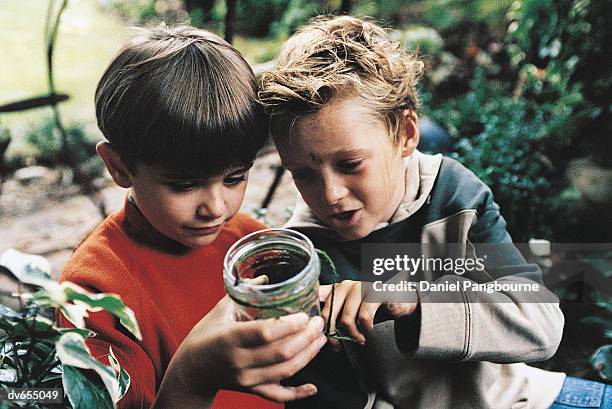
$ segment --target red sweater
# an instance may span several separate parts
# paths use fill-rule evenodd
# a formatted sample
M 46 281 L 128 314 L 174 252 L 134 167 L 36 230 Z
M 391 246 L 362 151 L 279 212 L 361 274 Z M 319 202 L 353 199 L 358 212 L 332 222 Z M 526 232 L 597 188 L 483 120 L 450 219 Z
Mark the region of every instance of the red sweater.
M 118 294 L 135 313 L 143 336 L 142 341 L 138 341 L 127 333 L 110 314 L 103 312 L 90 314 L 85 324 L 99 335 L 86 341 L 94 356 L 105 357 L 111 345 L 122 367 L 131 375 L 131 385 L 126 395 L 119 403 L 119 408 L 150 408 L 169 362 L 180 344 L 195 324 L 212 309 L 225 294 L 222 275 L 222 264 L 225 253 L 236 240 L 249 233 L 265 227 L 254 219 L 239 213 L 224 227 L 213 244 L 201 248 L 190 250 L 169 239 L 153 229 L 133 203 L 127 200 L 124 208 L 106 218 L 76 250 L 60 277 L 60 281 L 68 280 L 92 291 Z M 215 409 L 278 409 L 282 406 L 253 395 L 229 391 L 220 391 L 213 404 Z M 61 315 L 58 319 L 61 326 L 71 326 Z

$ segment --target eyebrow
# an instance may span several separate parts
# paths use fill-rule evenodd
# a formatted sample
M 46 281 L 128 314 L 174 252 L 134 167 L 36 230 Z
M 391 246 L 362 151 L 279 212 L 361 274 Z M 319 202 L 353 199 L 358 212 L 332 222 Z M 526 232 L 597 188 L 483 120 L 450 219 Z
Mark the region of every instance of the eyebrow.
M 336 157 L 340 156 L 343 157 L 370 156 L 370 151 L 359 148 L 348 148 L 350 149 L 340 150 L 332 153 L 332 156 Z M 312 161 L 316 163 L 321 162 L 321 160 L 319 156 L 311 154 L 308 154 Z M 301 166 L 301 164 L 293 162 L 285 162 L 284 165 L 286 167 L 297 167 Z
M 367 150 L 362 149 L 358 148 L 353 148 L 345 150 L 336 152 L 335 154 L 337 155 L 356 156 L 367 156 L 370 152 Z

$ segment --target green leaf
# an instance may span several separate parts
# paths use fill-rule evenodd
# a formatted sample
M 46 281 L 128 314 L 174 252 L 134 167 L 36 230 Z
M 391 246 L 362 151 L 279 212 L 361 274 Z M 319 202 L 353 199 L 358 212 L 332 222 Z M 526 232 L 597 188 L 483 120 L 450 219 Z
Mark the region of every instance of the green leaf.
M 602 378 L 606 380 L 612 379 L 612 344 L 608 344 L 601 347 L 592 355 L 591 360 L 593 366 L 599 373 Z
M 83 339 L 86 339 L 90 337 L 94 337 L 96 334 L 95 332 L 85 328 L 57 328 L 57 331 L 61 334 L 59 335 L 71 332 L 79 334 Z
M 114 354 L 112 347 L 109 347 L 109 361 L 111 366 L 117 373 L 117 379 L 119 383 L 119 387 L 120 395 L 118 399 L 119 401 L 125 394 L 130 386 L 131 380 L 129 374 L 125 370 L 120 367 L 119 363 Z
M 612 277 L 612 263 L 605 258 L 601 256 L 588 256 L 583 258 L 583 261 L 589 264 L 604 275 L 607 279 Z
M 115 407 L 108 391 L 97 376 L 87 375 L 80 369 L 66 364 L 63 369 L 63 386 L 73 409 L 88 409 L 92 408 L 103 409 L 114 409 Z
M 133 311 L 125 305 L 118 295 L 102 293 L 98 294 L 91 293 L 71 283 L 62 283 L 66 286 L 64 290 L 68 300 L 82 303 L 88 306 L 90 311 L 96 311 L 105 310 L 117 317 L 122 325 L 138 339 L 141 340 L 142 336 Z
M 45 288 L 50 282 L 55 283 L 51 276 L 51 270 L 49 262 L 43 257 L 24 253 L 11 248 L 5 251 L 0 257 L 0 264 L 10 270 L 21 282 L 38 286 Z
M 105 365 L 93 358 L 82 337 L 75 333 L 66 333 L 61 336 L 56 345 L 58 357 L 64 366 L 69 365 L 77 368 L 93 370 L 100 378 L 104 384 L 113 402 L 117 402 L 121 395 L 120 393 L 119 382 L 114 371 L 111 367 Z
M 12 330 L 16 324 L 15 322 L 2 316 L 0 316 L 0 330 L 11 332 Z
M 67 303 L 56 306 L 66 318 L 75 326 L 80 329 L 85 329 L 85 325 L 84 318 L 88 316 L 87 310 L 87 306 L 82 304 L 70 304 Z
M 20 314 L 8 307 L 2 304 L 0 304 L 0 317 L 13 320 L 17 320 L 23 318 L 22 314 Z
M 53 353 L 55 353 L 55 348 L 48 345 L 43 342 L 35 342 L 33 346 L 33 352 L 40 356 L 44 358 Z
M 37 386 L 43 388 L 49 388 L 60 387 L 62 382 L 62 374 L 51 373 L 39 381 Z
M 8 368 L 6 369 L 0 369 L 0 383 L 13 383 L 17 381 L 17 371 L 14 369 Z
M 53 338 L 59 334 L 53 326 L 53 322 L 46 318 L 39 316 L 25 318 L 14 325 L 12 334 L 13 338 L 17 340 L 35 338 Z

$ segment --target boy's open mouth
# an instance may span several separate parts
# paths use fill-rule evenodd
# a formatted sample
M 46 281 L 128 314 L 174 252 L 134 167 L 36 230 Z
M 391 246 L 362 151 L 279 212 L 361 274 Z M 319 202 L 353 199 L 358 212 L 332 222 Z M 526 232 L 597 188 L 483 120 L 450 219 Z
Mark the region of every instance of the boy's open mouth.
M 347 228 L 353 226 L 357 222 L 360 209 L 355 209 L 357 210 L 352 210 L 344 212 L 333 214 L 330 216 L 332 225 L 337 228 Z
M 350 210 L 352 211 L 348 211 L 340 213 L 338 213 L 331 216 L 340 220 L 347 220 L 357 211 L 355 210 Z

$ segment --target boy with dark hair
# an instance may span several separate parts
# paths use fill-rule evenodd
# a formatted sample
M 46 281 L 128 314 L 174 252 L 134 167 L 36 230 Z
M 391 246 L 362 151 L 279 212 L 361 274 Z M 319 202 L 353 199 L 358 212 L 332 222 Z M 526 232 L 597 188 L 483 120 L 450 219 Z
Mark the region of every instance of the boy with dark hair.
M 122 49 L 103 75 L 96 92 L 96 112 L 99 126 L 108 142 L 100 142 L 96 148 L 116 184 L 131 190 L 123 209 L 111 215 L 78 247 L 61 276 L 60 280 L 69 280 L 93 291 L 119 294 L 138 319 L 143 337 L 139 340 L 122 330 L 113 317 L 104 313 L 91 314 L 87 325 L 98 334 L 86 342 L 95 356 L 104 357 L 111 345 L 121 364 L 131 376 L 131 387 L 118 406 L 128 408 L 198 408 L 212 406 L 219 408 L 261 408 L 278 406 L 255 396 L 230 392 L 216 393 L 221 388 L 253 393 L 279 402 L 306 397 L 317 392 L 312 384 L 291 388 L 281 386 L 280 381 L 303 367 L 325 343 L 321 317 L 310 319 L 304 314 L 296 314 L 276 320 L 235 322 L 223 287 L 222 266 L 224 253 L 237 239 L 265 226 L 238 211 L 243 200 L 249 169 L 265 138 L 261 113 L 256 104 L 256 83 L 250 67 L 234 48 L 214 34 L 183 26 L 168 28 L 162 25 L 151 29 L 140 29 Z

